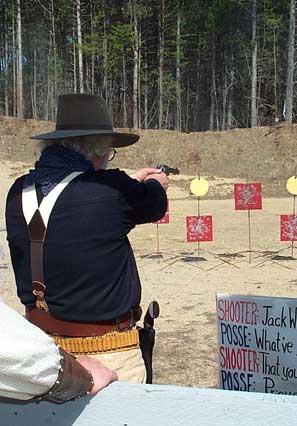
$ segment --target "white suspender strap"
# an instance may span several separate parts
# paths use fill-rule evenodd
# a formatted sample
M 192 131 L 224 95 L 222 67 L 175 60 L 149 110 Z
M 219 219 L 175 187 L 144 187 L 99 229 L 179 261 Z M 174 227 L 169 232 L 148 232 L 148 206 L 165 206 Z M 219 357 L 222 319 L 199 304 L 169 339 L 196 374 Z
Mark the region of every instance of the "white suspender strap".
M 29 224 L 36 210 L 38 210 L 38 202 L 35 187 L 35 185 L 31 185 L 24 188 L 23 187 L 22 194 L 22 206 L 23 212 L 27 225 Z
M 39 209 L 41 215 L 46 228 L 48 223 L 51 212 L 54 206 L 56 201 L 61 193 L 72 180 L 79 175 L 83 173 L 82 171 L 78 171 L 72 173 L 67 176 L 51 190 L 49 194 L 43 198 L 41 203 L 38 208 L 38 203 L 36 189 L 34 184 L 23 189 L 22 194 L 22 206 L 23 212 L 27 225 L 29 224 L 35 212 Z

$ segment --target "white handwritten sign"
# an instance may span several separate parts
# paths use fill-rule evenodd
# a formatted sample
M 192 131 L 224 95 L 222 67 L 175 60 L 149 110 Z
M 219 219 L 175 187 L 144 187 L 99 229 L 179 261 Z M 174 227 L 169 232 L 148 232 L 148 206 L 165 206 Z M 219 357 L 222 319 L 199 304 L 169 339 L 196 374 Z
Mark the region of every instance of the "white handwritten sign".
M 219 365 L 220 385 L 222 389 L 276 394 L 297 395 L 297 299 L 253 296 L 225 295 L 218 294 L 217 300 L 218 335 L 219 347 Z

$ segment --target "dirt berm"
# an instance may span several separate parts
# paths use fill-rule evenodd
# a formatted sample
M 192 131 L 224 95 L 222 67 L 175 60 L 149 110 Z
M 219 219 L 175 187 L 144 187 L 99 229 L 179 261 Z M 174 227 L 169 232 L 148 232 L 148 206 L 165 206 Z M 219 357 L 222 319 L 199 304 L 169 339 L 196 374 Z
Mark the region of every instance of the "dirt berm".
M 117 167 L 134 169 L 146 166 L 152 166 L 160 162 L 179 168 L 182 175 L 195 175 L 199 173 L 211 180 L 222 179 L 231 179 L 253 182 L 258 181 L 263 183 L 263 196 L 284 196 L 289 195 L 286 190 L 286 179 L 294 174 L 297 163 L 297 151 L 296 147 L 297 125 L 288 126 L 284 125 L 271 127 L 261 127 L 253 129 L 235 129 L 230 131 L 220 132 L 179 133 L 174 131 L 160 130 L 141 130 L 136 132 L 141 135 L 140 142 L 126 149 L 118 149 L 118 153 L 113 165 Z M 38 142 L 29 139 L 30 135 L 41 133 L 54 129 L 54 123 L 50 122 L 31 120 L 19 120 L 14 118 L 1 116 L 0 121 L 0 159 L 33 164 L 38 155 Z M 173 183 L 178 186 L 188 185 L 187 179 L 179 179 Z M 232 196 L 231 192 L 227 191 L 224 196 Z M 121 131 L 129 131 L 129 129 L 117 129 Z M 221 198 L 218 192 L 215 198 Z

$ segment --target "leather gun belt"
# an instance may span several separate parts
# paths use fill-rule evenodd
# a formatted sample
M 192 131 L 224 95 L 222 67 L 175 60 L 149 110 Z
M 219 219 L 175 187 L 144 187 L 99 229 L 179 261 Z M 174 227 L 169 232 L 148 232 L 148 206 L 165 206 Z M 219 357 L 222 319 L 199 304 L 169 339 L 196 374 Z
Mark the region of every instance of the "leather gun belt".
M 95 337 L 116 331 L 125 331 L 131 329 L 140 318 L 141 316 L 141 307 L 136 308 L 131 310 L 117 319 L 108 321 L 102 321 L 99 323 L 84 323 L 67 321 L 56 318 L 49 312 L 35 308 L 26 308 L 26 318 L 31 322 L 49 334 L 67 337 Z
M 128 350 L 139 347 L 139 341 L 138 330 L 133 328 L 135 324 L 141 317 L 141 308 L 138 306 L 116 320 L 97 323 L 83 323 L 66 321 L 55 318 L 50 312 L 45 311 L 35 308 L 26 308 L 26 318 L 31 322 L 49 334 L 54 338 L 56 344 L 60 346 L 68 352 L 75 354 L 91 354 L 116 352 Z

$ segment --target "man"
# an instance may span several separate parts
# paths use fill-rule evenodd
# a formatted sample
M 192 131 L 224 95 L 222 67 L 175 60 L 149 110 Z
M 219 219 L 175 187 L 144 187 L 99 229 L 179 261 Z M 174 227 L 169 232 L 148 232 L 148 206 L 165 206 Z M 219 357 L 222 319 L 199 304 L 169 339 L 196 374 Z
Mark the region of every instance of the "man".
M 141 315 L 140 307 L 141 287 L 135 260 L 127 235 L 136 225 L 160 219 L 166 212 L 168 177 L 158 169 L 151 168 L 138 170 L 130 177 L 120 170 L 105 170 L 109 159 L 114 158 L 114 147 L 123 147 L 135 143 L 139 137 L 133 134 L 115 132 L 105 103 L 98 95 L 61 95 L 58 102 L 56 131 L 32 137 L 45 142 L 45 147 L 38 162 L 29 174 L 18 179 L 9 191 L 6 209 L 7 234 L 19 297 L 26 308 L 27 318 L 50 334 L 54 335 L 55 341 L 65 349 L 76 354 L 87 353 L 99 358 L 105 366 L 117 372 L 119 380 L 144 383 L 147 377 L 139 346 L 138 333 L 135 326 Z
M 104 368 L 100 362 L 84 355 L 76 359 L 62 349 L 57 347 L 52 339 L 9 307 L 0 299 L 0 333 L 1 337 L 0 352 L 0 399 L 29 401 L 34 400 L 45 400 L 57 403 L 62 403 L 66 401 L 86 395 L 93 395 L 111 382 L 117 379 L 116 374 Z

